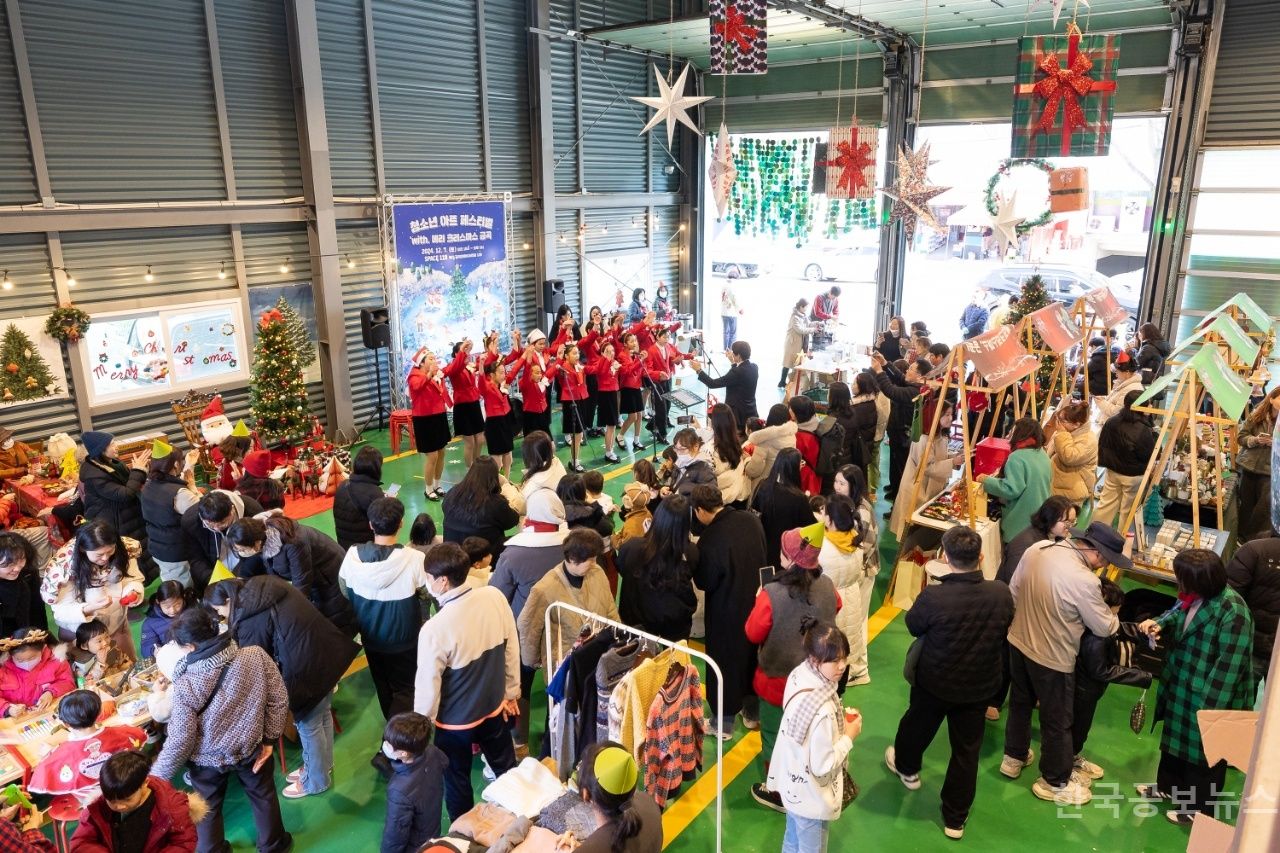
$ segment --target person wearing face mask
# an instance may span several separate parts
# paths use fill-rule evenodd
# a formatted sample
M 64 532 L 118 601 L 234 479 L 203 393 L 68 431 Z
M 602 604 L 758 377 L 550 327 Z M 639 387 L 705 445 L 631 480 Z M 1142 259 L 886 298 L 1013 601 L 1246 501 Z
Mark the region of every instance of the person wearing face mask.
M 196 825 L 203 821 L 209 810 L 206 802 L 199 794 L 184 792 L 150 774 L 151 762 L 141 751 L 129 750 L 114 754 L 103 764 L 99 780 L 102 795 L 86 809 L 71 840 L 71 849 L 88 853 L 123 853 L 128 850 L 149 853 L 194 850 L 197 843 Z
M 215 566 L 219 563 L 232 571 L 240 559 L 227 539 L 227 531 L 236 521 L 261 514 L 264 510 L 255 500 L 235 492 L 215 490 L 203 496 L 195 507 L 190 508 L 183 513 L 181 523 L 193 588 L 197 595 L 201 594 L 209 582 Z
M 440 607 L 437 614 L 425 624 L 419 634 L 414 710 L 436 721 L 436 744 L 450 760 L 445 779 L 445 800 L 451 820 L 455 820 L 475 805 L 471 777 L 474 762 L 473 745 L 478 745 L 496 776 L 515 767 L 515 748 L 506 720 L 517 714 L 521 694 L 520 651 L 515 621 L 505 596 L 495 586 L 473 587 L 468 580 L 471 561 L 463 548 L 455 543 L 442 543 L 431 548 L 425 556 L 425 572 L 431 577 L 428 588 Z
M 72 640 L 79 625 L 94 619 L 101 621 L 112 635 L 117 647 L 132 657 L 137 658 L 128 622 L 127 610 L 142 603 L 145 583 L 138 567 L 139 544 L 135 541 L 119 535 L 108 523 L 96 520 L 82 525 L 74 540 L 63 547 L 51 564 L 41 584 L 41 597 L 52 608 L 54 619 L 64 639 Z
M 0 641 L 0 652 L 7 652 L 7 658 L 0 667 L 0 716 L 9 717 L 21 716 L 31 709 L 42 710 L 51 708 L 56 700 L 75 688 L 74 676 L 60 646 L 58 652 L 47 647 L 48 632 L 33 628 L 23 628 L 14 632 L 11 637 Z
M 16 440 L 13 431 L 4 427 L 0 427 L 0 479 L 16 478 L 24 476 L 31 461 L 37 454 L 31 446 Z
M 413 853 L 440 833 L 444 775 L 448 768 L 448 759 L 440 749 L 430 743 L 432 728 L 430 721 L 419 713 L 407 712 L 397 714 L 388 721 L 384 729 L 381 754 L 387 759 L 390 769 L 386 795 L 387 807 L 380 853 Z
M 15 532 L 2 532 L 0 536 L 0 636 L 6 636 L 21 627 L 47 627 L 47 614 L 39 594 L 41 565 L 35 548 L 27 538 Z
M 152 450 L 148 448 L 136 454 L 128 467 L 120 460 L 117 442 L 110 432 L 90 431 L 82 434 L 81 439 L 87 453 L 79 472 L 84 504 L 84 515 L 86 519 L 106 522 L 121 535 L 136 540 L 141 548 L 138 560 L 143 577 L 149 582 L 158 575 L 158 569 L 148 549 L 148 535 L 141 502 L 141 492 L 146 481 Z
M 696 430 L 687 427 L 678 431 L 673 438 L 672 446 L 676 454 L 675 468 L 671 486 L 663 489 L 663 495 L 678 494 L 688 499 L 698 485 L 708 485 L 717 486 L 718 482 L 714 468 L 701 453 L 703 442 Z

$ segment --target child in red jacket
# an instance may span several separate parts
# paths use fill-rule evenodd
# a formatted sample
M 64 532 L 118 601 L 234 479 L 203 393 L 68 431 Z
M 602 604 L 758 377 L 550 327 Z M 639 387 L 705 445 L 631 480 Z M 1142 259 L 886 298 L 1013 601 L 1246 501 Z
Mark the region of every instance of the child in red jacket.
M 208 813 L 207 803 L 197 794 L 181 792 L 164 780 L 150 776 L 150 761 L 139 751 L 131 750 L 112 755 L 102 767 L 100 778 L 102 796 L 87 807 L 71 840 L 71 848 L 79 853 L 117 853 L 120 849 L 140 850 L 144 853 L 179 853 L 196 850 L 197 836 L 195 827 Z M 133 842 L 126 848 L 122 839 L 129 839 Z
M 812 399 L 803 395 L 795 395 L 790 398 L 788 405 L 797 424 L 796 444 L 804 463 L 801 468 L 801 486 L 808 495 L 823 494 L 822 479 L 816 470 L 820 448 L 819 440 L 814 430 L 817 426 L 816 408 Z
M 615 357 L 616 347 L 612 341 L 607 340 L 601 345 L 599 355 L 588 364 L 588 374 L 594 376 L 597 388 L 596 405 L 597 424 L 603 426 L 605 442 L 605 460 L 611 463 L 616 463 L 620 460 L 613 451 L 619 408 L 619 375 L 622 369 L 622 363 Z
M 75 688 L 75 682 L 70 665 L 66 662 L 64 647 L 60 647 L 56 653 L 47 646 L 48 635 L 46 631 L 34 628 L 23 628 L 14 632 L 11 638 L 0 642 L 0 651 L 8 652 L 8 657 L 0 668 L 0 716 L 17 717 L 31 710 L 42 710 L 51 707 L 57 699 Z

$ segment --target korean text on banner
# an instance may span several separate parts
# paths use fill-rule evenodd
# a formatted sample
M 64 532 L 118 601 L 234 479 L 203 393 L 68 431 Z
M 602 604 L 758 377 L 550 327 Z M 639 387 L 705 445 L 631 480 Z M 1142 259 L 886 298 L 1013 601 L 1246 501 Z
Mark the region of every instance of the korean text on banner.
M 1100 287 L 1083 294 L 1083 299 L 1105 328 L 1112 328 L 1127 322 L 1129 315 L 1119 304 L 1116 298 L 1108 287 Z
M 1048 348 L 1058 354 L 1065 354 L 1083 340 L 1083 331 L 1074 320 L 1065 305 L 1055 302 L 1030 314 L 1031 321 Z
M 1025 350 L 1012 326 L 1003 325 L 964 342 L 965 353 L 973 361 L 976 371 L 983 376 L 991 389 L 998 390 L 1006 387 L 1036 371 L 1040 361 Z

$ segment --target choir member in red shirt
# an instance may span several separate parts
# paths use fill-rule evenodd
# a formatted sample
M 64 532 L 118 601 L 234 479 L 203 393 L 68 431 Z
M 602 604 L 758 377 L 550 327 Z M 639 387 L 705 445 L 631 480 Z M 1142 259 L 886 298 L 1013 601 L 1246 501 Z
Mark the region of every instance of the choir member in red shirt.
M 619 409 L 619 375 L 622 365 L 615 357 L 616 347 L 612 341 L 607 340 L 601 345 L 599 355 L 588 363 L 588 380 L 594 379 L 597 386 L 597 395 L 596 406 L 598 421 L 603 427 L 605 451 L 605 458 L 608 462 L 615 463 L 620 461 L 613 449 Z
M 435 355 L 424 347 L 415 354 L 408 378 L 408 385 L 416 448 L 425 455 L 424 466 L 424 494 L 427 499 L 438 501 L 442 499 L 441 478 L 444 465 L 444 449 L 451 437 L 446 410 L 452 402 L 441 367 Z
M 484 453 L 484 419 L 480 402 L 478 366 L 471 358 L 473 343 L 469 338 L 454 344 L 450 363 L 441 371 L 449 380 L 452 389 L 453 405 L 453 433 L 462 438 L 465 464 L 468 470 L 474 458 Z
M 585 430 L 584 422 L 582 418 L 581 405 L 587 395 L 585 366 L 581 362 L 581 354 L 577 345 L 571 344 L 564 348 L 558 371 L 560 395 L 562 406 L 562 434 L 568 437 L 571 451 L 571 464 L 568 469 L 580 473 L 585 470 L 579 461 L 579 452 Z M 561 357 L 559 350 L 556 356 Z
M 618 443 L 619 447 L 628 450 L 644 450 L 645 446 L 641 439 L 641 419 L 644 408 L 642 386 L 646 353 L 640 349 L 637 335 L 626 331 L 622 336 L 619 354 L 620 368 L 618 372 L 619 388 L 619 405 L 620 413 L 626 416 Z M 634 429 L 634 437 L 627 437 L 630 429 Z

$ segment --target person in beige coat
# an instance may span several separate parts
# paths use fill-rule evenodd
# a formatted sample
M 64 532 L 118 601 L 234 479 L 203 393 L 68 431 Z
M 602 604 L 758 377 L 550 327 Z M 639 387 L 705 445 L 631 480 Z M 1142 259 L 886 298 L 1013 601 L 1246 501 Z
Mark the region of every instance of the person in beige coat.
M 796 365 L 799 355 L 805 351 L 805 340 L 820 324 L 811 323 L 808 319 L 809 300 L 802 298 L 795 305 L 789 318 L 784 340 L 784 347 L 781 376 L 777 387 L 784 389 L 790 369 Z
M 589 528 L 575 528 L 568 533 L 563 544 L 563 561 L 555 566 L 533 586 L 516 622 L 522 663 L 528 667 L 546 666 L 545 677 L 550 681 L 551 669 L 568 653 L 586 621 L 575 613 L 559 609 L 553 611 L 551 620 L 552 640 L 551 659 L 547 659 L 546 610 L 554 602 L 565 602 L 612 620 L 619 621 L 618 609 L 606 575 L 596 562 L 604 551 L 604 541 L 598 533 Z
M 765 426 L 752 432 L 748 436 L 746 444 L 752 448 L 743 469 L 752 496 L 771 470 L 778 453 L 783 449 L 796 447 L 797 424 L 791 419 L 791 413 L 788 405 L 777 403 L 770 408 Z
M 1051 494 L 1063 496 L 1078 504 L 1093 498 L 1097 479 L 1098 443 L 1089 420 L 1089 405 L 1084 402 L 1073 402 L 1062 406 L 1050 420 L 1048 446 L 1052 468 Z
M 963 464 L 963 455 L 952 455 L 949 446 L 949 437 L 954 415 L 953 404 L 944 401 L 939 420 L 937 433 L 934 437 L 930 450 L 928 464 L 919 476 L 929 435 L 923 435 L 913 444 L 902 476 L 900 500 L 895 500 L 890 520 L 890 529 L 900 542 L 913 513 L 939 494 L 947 485 L 954 470 Z M 921 478 L 918 490 L 914 486 L 917 476 Z M 914 488 L 915 504 L 910 503 Z

